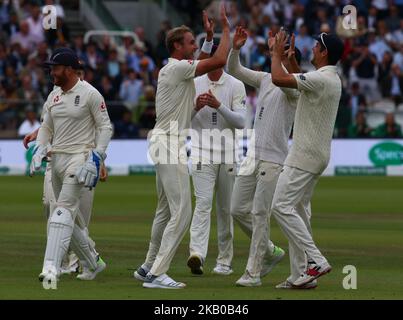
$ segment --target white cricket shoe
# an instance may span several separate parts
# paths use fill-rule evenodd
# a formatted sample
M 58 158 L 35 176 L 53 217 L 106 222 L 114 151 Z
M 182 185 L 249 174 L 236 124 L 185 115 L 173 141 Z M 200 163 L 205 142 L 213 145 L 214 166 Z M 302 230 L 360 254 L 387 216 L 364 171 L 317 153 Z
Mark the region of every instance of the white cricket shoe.
M 303 289 L 307 290 L 309 289 L 313 289 L 317 287 L 317 281 L 315 280 L 302 286 L 300 286 L 298 287 L 293 284 L 287 280 L 275 286 L 276 289 L 297 289 L 301 290 Z
M 98 256 L 97 262 L 97 266 L 95 269 L 91 269 L 88 267 L 84 265 L 83 266 L 83 271 L 81 274 L 77 275 L 77 279 L 87 281 L 95 279 L 98 273 L 102 272 L 106 267 L 106 263 L 104 262 L 100 256 Z
M 214 268 L 212 272 L 212 273 L 220 275 L 229 275 L 233 273 L 231 266 L 226 265 L 218 263 L 217 264 Z
M 324 275 L 328 273 L 332 270 L 332 268 L 328 262 L 326 262 L 320 265 L 315 263 L 316 264 L 309 264 L 306 270 L 293 284 L 294 286 L 299 287 L 303 286 Z
M 237 280 L 236 283 L 237 286 L 248 287 L 252 287 L 261 286 L 262 284 L 260 278 L 261 277 L 252 277 L 247 270 L 246 270 L 242 277 Z
M 134 272 L 133 276 L 138 280 L 144 282 L 149 282 L 149 280 L 147 278 L 147 274 L 149 271 L 148 269 L 143 266 L 141 266 Z
M 159 276 L 154 276 L 149 273 L 148 272 L 147 277 L 149 280 L 150 278 L 150 282 L 144 282 L 143 285 L 144 288 L 151 288 L 172 289 L 182 289 L 186 287 L 186 284 L 179 282 L 177 282 L 171 278 L 166 274 L 163 274 Z
M 269 256 L 264 258 L 263 265 L 260 275 L 262 277 L 266 276 L 269 272 L 271 272 L 274 267 L 282 260 L 285 254 L 284 250 L 278 246 L 274 246 L 273 253 Z

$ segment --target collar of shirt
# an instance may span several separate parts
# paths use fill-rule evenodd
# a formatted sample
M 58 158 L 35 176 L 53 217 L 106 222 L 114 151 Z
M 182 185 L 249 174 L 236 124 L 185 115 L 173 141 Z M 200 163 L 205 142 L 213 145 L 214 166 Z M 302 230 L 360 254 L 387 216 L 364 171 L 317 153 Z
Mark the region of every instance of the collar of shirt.
M 319 72 L 324 72 L 328 71 L 332 72 L 337 73 L 337 67 L 333 65 L 326 65 L 328 66 L 324 66 L 316 70 Z
M 74 93 L 81 85 L 82 84 L 80 80 L 77 81 L 77 82 L 70 90 L 66 91 L 61 90 L 61 94 L 65 94 Z
M 207 74 L 207 78 L 209 85 L 223 85 L 227 75 L 226 74 L 224 71 L 223 73 L 218 81 L 212 81 L 208 76 Z

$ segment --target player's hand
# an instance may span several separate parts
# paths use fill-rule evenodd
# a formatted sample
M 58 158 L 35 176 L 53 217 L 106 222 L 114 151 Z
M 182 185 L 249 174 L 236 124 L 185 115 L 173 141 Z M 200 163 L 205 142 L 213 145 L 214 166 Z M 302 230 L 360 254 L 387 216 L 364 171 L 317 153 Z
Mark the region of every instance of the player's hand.
M 230 24 L 226 14 L 225 5 L 224 3 L 221 4 L 220 13 L 220 17 L 222 28 L 223 30 L 227 29 L 228 31 L 230 28 Z
M 218 101 L 211 91 L 210 89 L 207 94 L 206 92 L 201 99 L 204 104 L 212 108 L 217 109 L 221 106 L 221 102 Z
M 205 107 L 206 106 L 205 101 L 204 94 L 199 95 L 196 99 L 196 105 L 195 110 L 198 111 Z
M 38 144 L 34 147 L 33 151 L 33 155 L 30 166 L 30 175 L 31 177 L 37 172 L 41 170 L 42 164 L 43 161 L 46 160 L 48 151 L 48 146 L 43 146 Z
M 38 130 L 35 130 L 35 131 L 31 133 L 26 135 L 23 139 L 23 144 L 26 149 L 28 149 L 28 144 L 31 142 L 36 140 L 38 132 Z
M 87 160 L 77 171 L 76 174 L 78 181 L 78 183 L 82 184 L 86 187 L 91 188 L 95 187 L 99 179 L 100 174 L 100 170 L 101 164 L 106 157 L 106 155 L 102 155 L 97 151 L 93 150 L 89 152 Z
M 107 180 L 108 176 L 108 172 L 106 167 L 104 163 L 101 164 L 100 172 L 100 176 L 99 180 L 102 182 L 105 182 Z
M 240 50 L 245 44 L 248 37 L 248 35 L 246 31 L 243 27 L 240 26 L 236 27 L 236 28 L 233 40 L 233 48 L 236 50 Z
M 295 57 L 295 37 L 294 33 L 292 33 L 291 38 L 290 45 L 289 49 L 285 51 L 285 53 L 287 56 L 287 57 L 289 60 Z
M 206 40 L 209 41 L 209 42 L 213 40 L 214 32 L 214 21 L 208 17 L 207 13 L 204 9 L 203 12 L 203 21 L 204 31 L 207 33 Z
M 275 55 L 281 58 L 284 54 L 284 48 L 288 39 L 288 38 L 284 30 L 281 30 L 276 34 L 275 39 L 273 46 L 273 55 Z

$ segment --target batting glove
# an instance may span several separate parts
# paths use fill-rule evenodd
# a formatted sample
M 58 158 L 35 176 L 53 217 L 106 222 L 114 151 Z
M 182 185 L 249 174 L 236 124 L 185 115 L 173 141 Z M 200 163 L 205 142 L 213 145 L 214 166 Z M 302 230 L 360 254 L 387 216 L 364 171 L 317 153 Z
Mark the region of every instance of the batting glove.
M 36 172 L 40 171 L 42 166 L 42 162 L 47 159 L 48 147 L 49 146 L 37 145 L 36 145 L 33 150 L 33 155 L 30 166 L 30 176 L 32 177 Z
M 92 188 L 96 186 L 99 178 L 100 169 L 102 161 L 106 158 L 106 154 L 102 154 L 98 151 L 93 150 L 89 152 L 87 161 L 83 166 L 78 169 L 76 175 L 79 183 L 84 185 L 86 187 Z

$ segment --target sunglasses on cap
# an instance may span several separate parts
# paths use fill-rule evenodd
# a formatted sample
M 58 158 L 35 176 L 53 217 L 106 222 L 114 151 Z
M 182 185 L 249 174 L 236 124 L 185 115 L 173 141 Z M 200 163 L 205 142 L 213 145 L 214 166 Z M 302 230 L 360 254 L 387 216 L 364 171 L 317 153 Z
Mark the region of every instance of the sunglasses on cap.
M 325 34 L 326 35 L 328 34 L 324 32 L 322 32 L 319 37 L 321 41 L 321 43 L 325 48 L 327 51 L 328 49 L 325 43 L 323 38 Z

